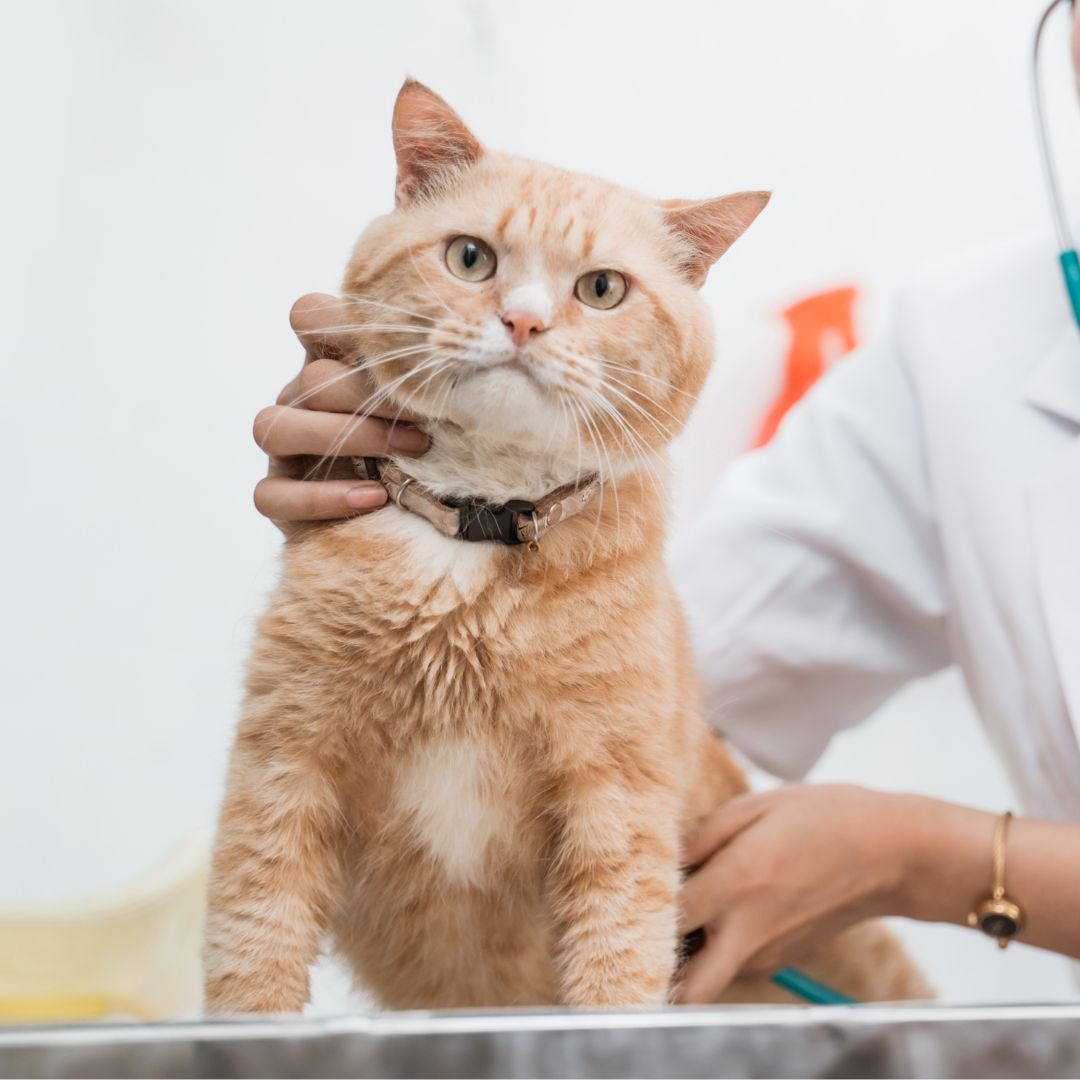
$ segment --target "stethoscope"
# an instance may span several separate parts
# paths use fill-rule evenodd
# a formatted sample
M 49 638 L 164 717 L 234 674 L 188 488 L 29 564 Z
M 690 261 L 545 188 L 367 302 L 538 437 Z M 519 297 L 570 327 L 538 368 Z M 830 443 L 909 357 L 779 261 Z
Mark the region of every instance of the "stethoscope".
M 1059 261 L 1075 320 L 1080 327 L 1080 263 L 1069 223 L 1065 213 L 1045 120 L 1045 112 L 1040 71 L 1040 46 L 1044 29 L 1055 8 L 1062 3 L 1072 3 L 1072 0 L 1052 0 L 1038 22 L 1034 38 L 1031 69 L 1031 81 L 1035 128 L 1052 217 L 1057 235 L 1059 250 Z

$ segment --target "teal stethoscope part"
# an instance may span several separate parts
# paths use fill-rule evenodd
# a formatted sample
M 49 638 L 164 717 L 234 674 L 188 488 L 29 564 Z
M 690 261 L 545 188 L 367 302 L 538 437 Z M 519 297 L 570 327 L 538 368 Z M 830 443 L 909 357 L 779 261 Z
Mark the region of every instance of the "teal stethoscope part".
M 1031 69 L 1031 87 L 1035 129 L 1051 214 L 1058 240 L 1060 265 L 1075 321 L 1080 327 L 1080 263 L 1064 208 L 1045 121 L 1043 96 L 1040 75 L 1040 46 L 1044 30 L 1050 16 L 1060 3 L 1072 3 L 1072 0 L 1051 0 L 1038 22 L 1033 43 Z
M 810 1003 L 824 1005 L 845 1005 L 858 1004 L 855 1000 L 813 979 L 795 968 L 786 967 L 772 975 L 772 981 L 786 990 Z
M 1060 253 L 1059 258 L 1074 317 L 1080 327 L 1080 260 L 1075 249 L 1068 249 Z

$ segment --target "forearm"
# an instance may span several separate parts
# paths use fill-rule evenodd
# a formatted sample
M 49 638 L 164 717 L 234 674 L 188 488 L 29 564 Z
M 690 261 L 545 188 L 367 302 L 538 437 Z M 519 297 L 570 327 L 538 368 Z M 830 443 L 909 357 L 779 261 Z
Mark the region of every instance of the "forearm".
M 895 913 L 922 920 L 966 924 L 968 913 L 990 893 L 992 878 L 992 848 L 996 817 L 990 813 L 914 796 L 896 796 L 897 820 L 902 829 L 905 857 L 899 861 L 904 868 L 903 879 L 897 883 Z M 1080 958 L 1080 920 L 1076 913 L 1080 898 L 1080 824 L 1021 818 L 1011 824 L 1007 843 L 1006 886 L 1008 894 L 1020 904 L 1026 919 L 1019 941 Z

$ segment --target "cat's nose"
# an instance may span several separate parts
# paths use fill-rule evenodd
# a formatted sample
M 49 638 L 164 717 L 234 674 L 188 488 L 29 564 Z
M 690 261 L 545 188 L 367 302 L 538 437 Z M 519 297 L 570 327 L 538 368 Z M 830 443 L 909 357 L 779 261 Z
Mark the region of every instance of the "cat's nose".
M 534 312 L 511 310 L 502 314 L 502 320 L 507 329 L 514 344 L 520 348 L 528 342 L 533 334 L 543 332 L 547 328 L 542 318 Z

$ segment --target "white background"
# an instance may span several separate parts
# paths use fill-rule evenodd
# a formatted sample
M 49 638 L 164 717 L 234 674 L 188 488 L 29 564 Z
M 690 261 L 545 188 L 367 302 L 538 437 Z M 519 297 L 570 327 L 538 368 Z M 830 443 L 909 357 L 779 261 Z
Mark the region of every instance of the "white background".
M 407 71 L 439 89 L 490 144 L 611 178 L 659 196 L 706 196 L 749 186 L 775 189 L 774 202 L 706 288 L 721 328 L 721 363 L 704 411 L 737 444 L 772 384 L 783 343 L 775 311 L 807 292 L 851 282 L 861 285 L 860 330 L 870 336 L 886 319 L 890 292 L 924 261 L 1047 222 L 1030 125 L 1026 66 L 1036 0 L 715 0 L 701 3 L 453 2 L 40 1 L 0 5 L 0 110 L 4 136 L 0 210 L 0 302 L 3 319 L 0 654 L 0 902 L 67 895 L 142 872 L 189 830 L 213 822 L 250 628 L 273 576 L 279 537 L 251 508 L 250 491 L 264 464 L 249 438 L 251 418 L 292 374 L 300 358 L 285 321 L 292 298 L 312 289 L 334 290 L 355 233 L 392 202 L 389 109 Z M 952 676 L 903 694 L 869 725 L 838 740 L 814 775 L 923 791 L 999 810 L 1011 797 Z M 1069 992 L 1063 961 L 1018 947 L 1003 955 L 962 929 L 917 926 L 903 930 L 948 999 L 1051 999 Z M 1054 36 L 1052 84 L 1066 191 L 1076 191 L 1080 157 L 1062 24 Z

